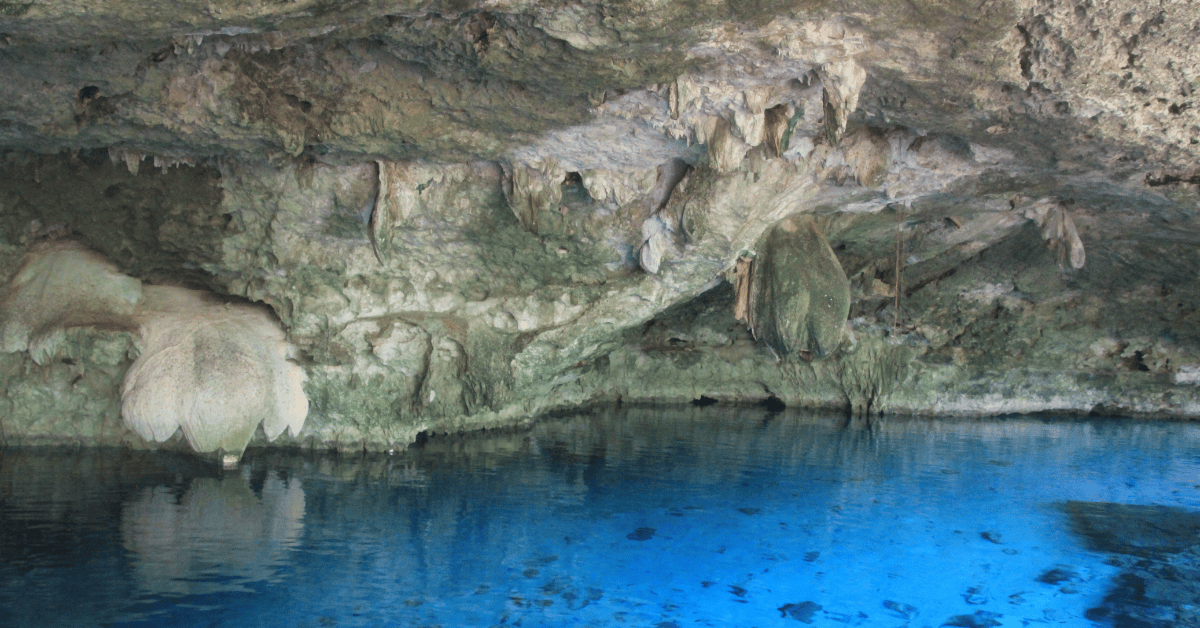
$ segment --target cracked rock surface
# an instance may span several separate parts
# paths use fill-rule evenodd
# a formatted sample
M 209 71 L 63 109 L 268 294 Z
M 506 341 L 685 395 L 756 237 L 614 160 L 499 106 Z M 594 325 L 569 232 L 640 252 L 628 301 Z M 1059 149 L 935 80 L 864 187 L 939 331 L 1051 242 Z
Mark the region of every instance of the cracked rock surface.
M 389 449 L 422 433 L 519 424 L 548 409 L 610 401 L 760 401 L 846 408 L 855 413 L 906 412 L 981 414 L 1056 411 L 1200 417 L 1200 175 L 1199 16 L 1186 1 L 957 0 L 560 2 L 435 0 L 177 2 L 168 5 L 122 0 L 78 2 L 0 2 L 0 274 L 10 289 L 30 248 L 65 239 L 148 285 L 182 286 L 270 306 L 307 377 L 308 419 L 301 433 L 280 440 L 347 449 Z M 119 420 L 120 382 L 140 349 L 129 332 L 70 317 L 36 359 L 18 342 L 0 354 L 0 438 L 13 443 L 74 442 L 151 447 Z M 741 322 L 750 295 L 773 295 L 797 273 L 781 270 L 769 235 L 798 224 L 821 246 L 791 246 L 788 265 L 816 256 L 834 306 L 805 330 L 764 337 Z M 768 298 L 759 308 L 779 320 L 807 320 L 793 300 Z

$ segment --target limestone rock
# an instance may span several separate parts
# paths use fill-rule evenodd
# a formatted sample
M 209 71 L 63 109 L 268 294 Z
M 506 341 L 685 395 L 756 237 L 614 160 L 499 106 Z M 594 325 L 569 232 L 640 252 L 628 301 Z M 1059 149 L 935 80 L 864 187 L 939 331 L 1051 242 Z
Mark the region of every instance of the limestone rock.
M 580 173 L 583 186 L 591 197 L 599 203 L 623 206 L 647 195 L 654 191 L 658 177 L 655 170 L 650 169 L 630 171 L 613 171 L 594 169 Z
M 303 370 L 287 360 L 287 344 L 278 323 L 261 307 L 221 303 L 196 292 L 179 288 L 147 286 L 147 298 L 136 316 L 144 349 L 127 373 L 122 390 L 122 413 L 128 425 L 146 440 L 165 441 L 180 428 L 195 451 L 208 453 L 219 449 L 231 455 L 240 455 L 261 423 L 269 441 L 290 429 L 293 435 L 299 435 L 309 407 L 302 385 L 305 378 Z
M 767 233 L 755 261 L 750 292 L 749 325 L 756 337 L 781 356 L 795 355 L 811 358 L 825 357 L 834 351 L 841 341 L 850 306 L 850 284 L 835 254 L 811 217 L 806 215 L 794 215 L 783 220 Z
M 1074 221 L 1064 204 L 1058 203 L 1047 212 L 1043 225 L 1043 237 L 1051 250 L 1055 252 L 1060 268 L 1070 267 L 1076 270 L 1082 269 L 1086 261 L 1086 253 Z
M 435 340 L 428 356 L 427 374 L 420 393 L 420 403 L 429 414 L 436 417 L 457 417 L 467 413 L 469 405 L 475 400 L 470 398 L 471 392 L 465 377 L 467 373 L 467 356 L 462 346 L 453 339 L 443 337 Z
M 835 145 L 845 130 L 849 115 L 858 108 L 859 93 L 867 77 L 866 71 L 851 57 L 814 69 L 823 86 L 823 123 L 826 136 L 831 145 Z
M 580 0 L 549 3 L 464 1 L 325 4 L 229 0 L 152 7 L 100 0 L 84 11 L 64 0 L 0 7 L 0 270 L 13 277 L 32 242 L 76 233 L 129 276 L 118 285 L 189 285 L 268 306 L 304 360 L 308 390 L 319 398 L 304 435 L 333 447 L 392 447 L 424 431 L 511 425 L 551 406 L 612 400 L 745 399 L 769 391 L 797 404 L 960 412 L 1104 408 L 1200 417 L 1197 385 L 1200 240 L 1198 66 L 1188 52 L 1200 43 L 1189 3 L 1131 0 L 1112 6 L 1063 0 L 885 0 L 863 4 L 659 0 L 651 5 Z M 59 442 L 133 442 L 114 408 L 135 335 L 107 330 L 137 314 L 137 296 L 92 310 L 70 306 L 83 323 L 58 340 L 54 311 L 29 293 L 62 296 L 58 269 L 10 283 L 1 366 L 5 435 Z M 762 297 L 764 288 L 833 274 L 785 261 L 765 243 L 787 237 L 779 222 L 797 212 L 811 217 L 851 282 L 850 325 L 837 359 L 780 366 L 772 352 L 814 356 L 836 346 L 835 320 L 811 302 L 797 319 L 798 295 Z M 768 350 L 735 321 L 730 311 L 754 323 Z M 71 418 L 39 428 L 55 407 Z M 806 286 L 810 301 L 833 288 Z M 720 281 L 733 268 L 737 290 Z
M 734 318 L 739 321 L 750 323 L 750 301 L 751 287 L 753 283 L 753 258 L 741 256 L 736 261 L 733 271 L 735 290 L 735 299 Z
M 876 187 L 883 183 L 888 173 L 892 157 L 892 148 L 884 131 L 871 127 L 863 127 L 848 134 L 841 139 L 839 151 L 847 171 L 836 176 L 840 183 L 849 178 L 857 180 L 858 184 L 867 187 Z
M 717 172 L 729 172 L 735 170 L 741 163 L 751 146 L 733 133 L 728 122 L 722 118 L 711 118 L 708 125 L 711 130 L 707 130 L 703 136 L 709 148 L 708 159 Z
M 566 174 L 558 167 L 556 162 L 552 161 L 535 167 L 520 165 L 513 168 L 511 178 L 511 189 L 510 202 L 512 209 L 524 228 L 532 233 L 538 233 L 539 220 L 543 220 L 543 215 L 557 212 L 562 196 L 562 183 Z
M 652 274 L 657 274 L 666 254 L 673 245 L 675 230 L 660 216 L 656 215 L 647 219 L 642 225 L 642 236 L 643 240 L 639 252 L 639 262 L 642 268 Z
M 43 363 L 51 356 L 66 330 L 75 327 L 97 327 L 115 330 L 130 330 L 134 327 L 132 315 L 142 295 L 141 282 L 122 274 L 104 257 L 73 240 L 51 240 L 31 247 L 21 267 L 0 293 L 0 352 L 30 351 L 35 362 Z

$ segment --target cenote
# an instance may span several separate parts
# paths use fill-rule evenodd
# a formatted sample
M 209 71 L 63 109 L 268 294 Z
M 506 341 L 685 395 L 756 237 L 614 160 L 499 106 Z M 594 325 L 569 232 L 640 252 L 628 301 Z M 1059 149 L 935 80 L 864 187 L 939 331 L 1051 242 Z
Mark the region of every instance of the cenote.
M 611 409 L 549 419 L 522 430 L 435 437 L 396 454 L 341 455 L 250 449 L 239 468 L 228 470 L 192 456 L 116 449 L 61 450 L 8 449 L 0 460 L 0 624 L 7 626 L 873 626 L 1184 625 L 1194 597 L 1200 490 L 1200 426 L 1176 422 L 1093 421 L 1030 417 L 987 419 L 886 419 L 864 427 L 827 415 L 745 408 Z

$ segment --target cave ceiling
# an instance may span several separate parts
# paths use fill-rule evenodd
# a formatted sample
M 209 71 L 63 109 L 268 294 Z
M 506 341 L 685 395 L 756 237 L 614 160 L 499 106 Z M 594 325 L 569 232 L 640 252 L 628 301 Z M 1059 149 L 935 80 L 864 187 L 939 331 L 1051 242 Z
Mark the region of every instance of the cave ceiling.
M 654 2 L 121 2 L 5 2 L 0 7 L 0 144 L 40 152 L 118 146 L 150 154 L 204 157 L 237 153 L 353 160 L 364 156 L 449 162 L 529 156 L 531 148 L 556 149 L 554 131 L 590 126 L 596 142 L 642 133 L 624 152 L 687 153 L 673 144 L 696 138 L 684 110 L 663 121 L 632 104 L 604 107 L 617 97 L 647 90 L 646 109 L 683 84 L 703 93 L 692 106 L 707 115 L 731 117 L 785 100 L 789 84 L 824 66 L 831 75 L 851 61 L 866 71 L 853 118 L 865 122 L 955 133 L 969 141 L 1013 151 L 1019 159 L 1057 172 L 1122 171 L 1189 164 L 1200 142 L 1200 108 L 1192 104 L 1199 73 L 1191 48 L 1197 38 L 1197 14 L 1189 2 L 828 2 L 667 0 Z M 639 159 L 613 147 L 594 158 L 612 163 Z

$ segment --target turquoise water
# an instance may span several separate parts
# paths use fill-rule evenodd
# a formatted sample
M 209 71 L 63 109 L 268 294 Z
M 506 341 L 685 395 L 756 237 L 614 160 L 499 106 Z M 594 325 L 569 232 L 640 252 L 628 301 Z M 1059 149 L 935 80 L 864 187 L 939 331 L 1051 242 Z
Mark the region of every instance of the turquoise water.
M 1026 418 L 983 420 L 892 419 L 867 429 L 829 416 L 720 407 L 609 411 L 543 421 L 530 430 L 435 438 L 395 455 L 248 452 L 240 468 L 229 472 L 189 457 L 121 451 L 0 450 L 0 626 L 792 626 L 1093 625 L 1084 614 L 1102 601 L 1120 571 L 1109 555 L 1087 549 L 1070 527 L 1062 505 L 1066 500 L 1178 506 L 1200 511 L 1200 425 Z

